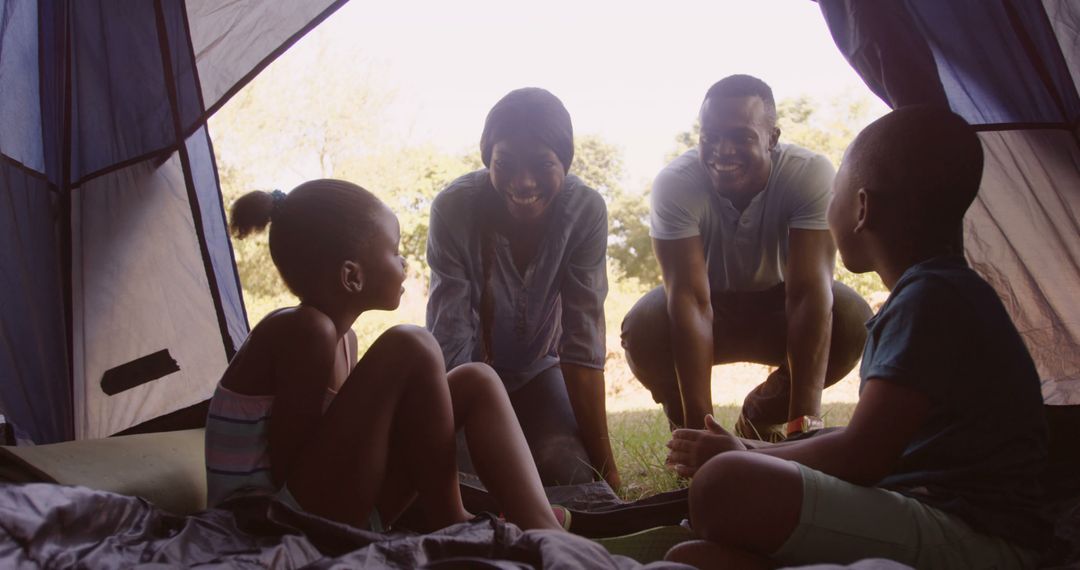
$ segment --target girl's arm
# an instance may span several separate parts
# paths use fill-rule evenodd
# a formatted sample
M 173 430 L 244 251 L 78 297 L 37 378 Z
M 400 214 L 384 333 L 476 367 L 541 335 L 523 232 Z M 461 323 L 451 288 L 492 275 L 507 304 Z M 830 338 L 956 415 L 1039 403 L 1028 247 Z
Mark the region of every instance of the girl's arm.
M 575 222 L 585 227 L 575 229 L 569 244 L 569 262 L 561 284 L 562 312 L 562 336 L 560 340 L 559 354 L 569 397 L 577 419 L 583 442 L 594 467 L 612 487 L 618 487 L 620 481 L 614 460 L 607 428 L 604 368 L 606 349 L 604 303 L 607 292 L 606 254 L 607 240 L 607 211 L 599 194 L 592 196 L 595 201 L 587 206 L 589 211 Z
M 286 482 L 297 454 L 316 434 L 328 389 L 332 383 L 334 362 L 339 345 L 336 330 L 330 319 L 313 309 L 301 307 L 283 317 L 279 325 L 274 358 L 273 375 L 275 394 L 269 427 L 269 443 L 273 480 L 280 484 Z
M 439 213 L 437 200 L 431 207 L 426 255 L 431 272 L 426 320 L 427 328 L 437 340 L 442 350 L 447 370 L 472 361 L 477 336 L 471 301 L 472 285 L 467 274 L 464 256 L 454 234 Z

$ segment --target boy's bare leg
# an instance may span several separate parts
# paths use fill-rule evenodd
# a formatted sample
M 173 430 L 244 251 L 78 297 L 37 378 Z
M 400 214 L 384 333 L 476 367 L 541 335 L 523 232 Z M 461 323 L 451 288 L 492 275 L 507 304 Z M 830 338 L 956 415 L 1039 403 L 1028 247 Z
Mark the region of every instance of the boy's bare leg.
M 742 551 L 764 557 L 776 551 L 787 541 L 799 522 L 802 504 L 802 477 L 795 463 L 757 453 L 743 452 L 728 452 L 715 457 L 703 465 L 692 481 L 690 493 L 691 524 L 699 536 L 732 552 Z
M 453 406 L 455 425 L 464 428 L 470 454 L 478 475 L 506 513 L 507 519 L 525 529 L 562 529 L 551 510 L 533 459 L 502 382 L 490 366 L 479 364 L 466 364 L 456 368 L 447 375 Z
M 444 376 L 444 367 L 440 349 L 432 336 L 419 327 L 399 326 L 389 330 L 379 337 L 358 363 L 322 418 L 316 436 L 298 456 L 287 481 L 288 488 L 305 509 L 313 513 L 357 526 L 367 526 L 368 514 L 375 505 L 399 512 L 415 493 L 429 523 L 436 529 L 467 520 L 471 517 L 462 507 L 455 458 L 453 409 Z M 393 486 L 387 487 L 388 469 L 395 470 Z M 387 513 L 391 519 L 398 513 Z

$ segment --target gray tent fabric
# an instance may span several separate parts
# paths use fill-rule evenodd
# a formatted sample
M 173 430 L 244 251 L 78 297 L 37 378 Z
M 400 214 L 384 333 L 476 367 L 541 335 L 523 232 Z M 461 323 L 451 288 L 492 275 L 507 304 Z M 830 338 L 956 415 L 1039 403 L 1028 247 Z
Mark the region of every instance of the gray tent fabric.
M 268 63 L 342 4 L 343 0 L 282 1 L 154 0 L 121 3 L 107 0 L 0 0 L 0 235 L 0 414 L 13 423 L 20 441 L 38 443 L 107 436 L 209 398 L 217 378 L 247 334 L 248 325 L 228 235 L 212 148 L 205 124 L 207 118 Z
M 172 515 L 140 499 L 84 488 L 48 484 L 0 485 L 0 561 L 6 567 L 128 567 L 145 564 L 178 567 L 239 568 L 387 568 L 622 569 L 651 568 L 690 569 L 685 565 L 657 561 L 644 566 L 625 556 L 611 555 L 597 543 L 569 533 L 549 530 L 523 532 L 515 526 L 486 514 L 426 535 L 397 532 L 385 535 L 364 531 L 298 511 L 265 496 L 236 497 L 220 507 L 187 516 Z
M 891 3 L 868 0 L 818 0 L 837 46 L 871 89 L 892 106 L 941 103 L 941 97 L 977 130 L 987 153 L 982 188 L 965 221 L 965 248 L 969 263 L 991 283 L 1002 298 L 1036 362 L 1043 384 L 1044 401 L 1049 405 L 1080 405 L 1080 280 L 1080 66 L 1080 2 L 1069 0 L 899 0 Z

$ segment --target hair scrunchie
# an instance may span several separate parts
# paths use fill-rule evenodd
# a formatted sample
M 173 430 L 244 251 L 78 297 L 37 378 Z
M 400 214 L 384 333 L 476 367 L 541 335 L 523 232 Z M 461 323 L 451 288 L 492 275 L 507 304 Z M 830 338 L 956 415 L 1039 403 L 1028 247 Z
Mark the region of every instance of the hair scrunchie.
M 287 196 L 287 194 L 279 189 L 276 189 L 270 192 L 272 200 L 272 205 L 270 214 L 270 218 L 273 219 L 280 211 Z

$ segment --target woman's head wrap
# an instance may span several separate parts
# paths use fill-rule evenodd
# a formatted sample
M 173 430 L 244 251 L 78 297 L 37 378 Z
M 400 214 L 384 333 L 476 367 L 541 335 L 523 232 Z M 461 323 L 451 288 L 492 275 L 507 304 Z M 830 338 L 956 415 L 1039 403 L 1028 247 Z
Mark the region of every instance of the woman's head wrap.
M 551 149 L 561 161 L 565 171 L 569 170 L 574 154 L 573 131 L 570 115 L 561 101 L 547 90 L 529 87 L 512 91 L 499 100 L 487 115 L 480 143 L 482 163 L 489 167 L 494 144 L 513 136 L 526 135 L 534 136 Z

